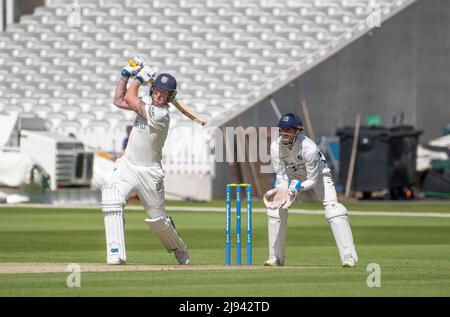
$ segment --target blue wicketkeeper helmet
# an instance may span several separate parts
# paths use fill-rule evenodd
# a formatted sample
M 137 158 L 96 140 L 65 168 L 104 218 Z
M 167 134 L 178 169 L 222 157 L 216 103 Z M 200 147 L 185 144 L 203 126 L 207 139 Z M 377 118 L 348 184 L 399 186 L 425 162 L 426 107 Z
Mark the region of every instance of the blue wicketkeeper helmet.
M 294 128 L 302 127 L 303 125 L 302 119 L 297 115 L 293 113 L 287 113 L 281 117 L 277 126 L 279 128 L 287 129 Z

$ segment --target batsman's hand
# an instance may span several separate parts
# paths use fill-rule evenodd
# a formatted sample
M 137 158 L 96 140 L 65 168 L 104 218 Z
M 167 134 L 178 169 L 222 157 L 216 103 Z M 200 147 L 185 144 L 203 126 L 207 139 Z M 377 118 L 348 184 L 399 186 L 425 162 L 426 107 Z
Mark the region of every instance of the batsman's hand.
M 138 80 L 144 85 L 151 84 L 153 83 L 156 76 L 157 70 L 147 65 L 144 65 L 144 66 L 139 72 L 136 76 L 136 80 Z
M 123 68 L 121 72 L 122 76 L 127 77 L 135 76 L 135 75 L 139 73 L 139 72 L 145 65 L 144 60 L 138 57 L 132 57 L 134 58 L 130 59 L 128 65 Z
M 285 205 L 285 204 L 289 199 L 289 192 L 287 188 L 283 188 L 277 187 L 275 188 L 270 190 L 265 193 L 263 197 L 264 204 L 265 204 L 267 208 L 272 209 L 278 209 Z

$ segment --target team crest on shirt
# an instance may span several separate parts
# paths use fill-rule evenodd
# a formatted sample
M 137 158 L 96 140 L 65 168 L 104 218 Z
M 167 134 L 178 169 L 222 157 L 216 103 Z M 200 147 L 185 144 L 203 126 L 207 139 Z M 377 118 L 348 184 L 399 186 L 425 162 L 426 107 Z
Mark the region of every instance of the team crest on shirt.
M 302 161 L 301 160 L 303 159 L 301 155 L 299 155 L 297 156 L 298 160 Z

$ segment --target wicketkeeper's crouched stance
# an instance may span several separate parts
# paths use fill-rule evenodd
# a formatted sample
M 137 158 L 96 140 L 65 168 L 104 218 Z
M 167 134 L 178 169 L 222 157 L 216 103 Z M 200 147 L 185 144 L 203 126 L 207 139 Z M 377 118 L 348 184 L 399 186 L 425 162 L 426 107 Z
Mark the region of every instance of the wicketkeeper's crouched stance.
M 177 260 L 181 264 L 189 264 L 189 255 L 186 245 L 178 234 L 171 218 L 167 216 L 165 208 L 164 186 L 163 182 L 164 174 L 161 166 L 162 150 L 167 136 L 170 120 L 168 103 L 175 97 L 177 84 L 175 78 L 168 74 L 160 74 L 155 78 L 156 73 L 151 67 L 147 66 L 139 59 L 135 59 L 131 66 L 126 66 L 122 71 L 122 77 L 116 89 L 114 103 L 118 107 L 136 112 L 137 114 L 124 156 L 117 160 L 110 180 L 102 189 L 102 206 L 104 218 L 106 236 L 107 264 L 126 264 L 126 254 L 123 211 L 129 196 L 136 191 L 142 202 L 149 218 L 145 219 L 151 231 L 156 234 L 168 251 L 173 251 Z M 151 84 L 150 95 L 142 98 L 138 98 L 138 89 L 141 84 Z M 127 92 L 127 83 L 130 77 L 136 75 Z
M 303 127 L 301 119 L 293 113 L 289 113 L 281 117 L 278 125 L 280 136 L 271 145 L 271 157 L 276 176 L 276 186 L 264 195 L 264 201 L 268 210 L 269 259 L 264 264 L 270 266 L 277 266 L 284 265 L 285 259 L 285 242 L 288 210 L 294 201 L 298 192 L 313 189 L 318 199 L 322 201 L 325 208 L 325 217 L 329 221 L 337 246 L 343 266 L 350 267 L 355 266 L 358 260 L 347 213 L 346 207 L 337 201 L 337 195 L 332 177 L 324 156 L 313 141 L 301 134 Z

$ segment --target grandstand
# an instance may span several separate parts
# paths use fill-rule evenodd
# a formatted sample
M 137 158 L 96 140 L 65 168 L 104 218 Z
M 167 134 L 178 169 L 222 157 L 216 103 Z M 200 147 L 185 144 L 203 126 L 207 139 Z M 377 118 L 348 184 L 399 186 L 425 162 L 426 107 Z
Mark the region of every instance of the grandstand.
M 32 15 L 26 15 L 0 35 L 0 111 L 34 113 L 47 120 L 50 130 L 65 134 L 73 133 L 86 144 L 99 150 L 119 151 L 125 128 L 134 119 L 134 113 L 118 109 L 112 103 L 114 89 L 120 75 L 120 69 L 130 56 L 138 55 L 161 70 L 173 73 L 180 83 L 178 97 L 209 122 L 208 126 L 221 126 L 366 33 L 375 26 L 371 21 L 375 8 L 381 23 L 415 1 L 413 0 L 309 0 L 305 1 L 285 0 L 234 0 L 230 1 L 210 0 L 106 0 L 94 1 L 48 0 L 46 7 L 38 7 Z M 173 108 L 172 120 L 163 163 L 168 176 L 168 190 L 171 186 L 170 175 L 181 175 L 192 182 L 211 184 L 216 166 L 204 158 L 214 152 L 214 141 L 212 135 L 203 143 L 185 131 L 193 127 Z M 79 9 L 81 19 L 78 26 L 69 21 Z M 214 190 L 206 188 L 202 198 L 211 198 Z M 200 149 L 192 156 L 192 148 Z

